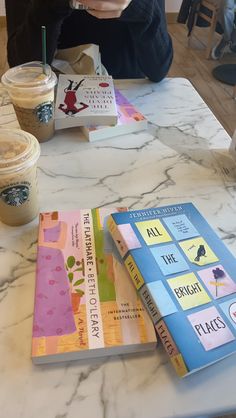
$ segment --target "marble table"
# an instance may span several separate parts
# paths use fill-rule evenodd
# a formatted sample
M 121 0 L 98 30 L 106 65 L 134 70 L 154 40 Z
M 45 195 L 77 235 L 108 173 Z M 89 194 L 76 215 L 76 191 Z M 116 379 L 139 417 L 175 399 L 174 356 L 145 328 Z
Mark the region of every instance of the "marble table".
M 92 143 L 86 142 L 76 128 L 58 132 L 52 140 L 42 145 L 38 171 L 41 210 L 87 208 L 99 206 L 127 206 L 132 209 L 192 201 L 204 215 L 231 251 L 236 256 L 236 177 L 235 166 L 228 153 L 230 138 L 187 79 L 166 79 L 158 85 L 145 80 L 117 81 L 116 85 L 149 119 L 149 127 L 147 131 Z M 162 347 L 158 347 L 156 351 L 148 353 L 72 362 L 43 366 L 33 366 L 30 356 L 31 350 L 32 318 L 34 299 L 36 248 L 37 242 L 37 219 L 26 226 L 13 228 L 0 223 L 0 417 L 5 418 L 132 418 L 208 417 L 236 412 L 236 355 L 232 356 L 182 380 L 178 378 Z M 6 94 L 1 90 L 0 125 L 17 126 L 14 112 Z

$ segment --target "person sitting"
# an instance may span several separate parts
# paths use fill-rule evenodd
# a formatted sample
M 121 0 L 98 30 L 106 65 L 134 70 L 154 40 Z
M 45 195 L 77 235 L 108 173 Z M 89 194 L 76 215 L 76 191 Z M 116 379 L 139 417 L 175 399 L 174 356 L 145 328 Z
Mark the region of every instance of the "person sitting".
M 142 78 L 146 77 L 155 82 L 162 80 L 166 75 L 172 62 L 173 54 L 172 42 L 167 30 L 164 0 L 80 0 L 81 7 L 87 7 L 89 10 L 77 10 L 72 8 L 69 0 L 6 0 L 6 10 L 8 41 L 7 45 L 8 53 L 8 62 L 11 67 L 22 63 L 41 59 L 42 55 L 41 34 L 41 25 L 46 26 L 47 34 L 47 61 L 50 65 L 58 49 L 63 49 L 91 43 L 99 45 L 102 63 L 110 75 L 116 78 Z
M 235 14 L 236 0 L 208 0 L 208 2 L 218 7 L 218 12 L 216 28 L 217 32 L 222 35 L 220 41 L 216 44 L 211 53 L 213 59 L 218 59 L 222 57 L 227 47 L 229 47 L 232 52 L 236 52 L 236 43 L 235 18 Z M 201 0 L 182 0 L 182 1 L 177 20 L 178 23 L 187 23 L 188 33 L 189 37 L 195 24 L 198 26 L 203 27 L 209 26 L 209 23 L 199 14 L 196 20 L 196 15 L 198 15 L 199 11 L 206 15 L 211 16 L 211 11 L 207 9 L 206 5 L 202 5 Z
M 223 32 L 222 36 L 218 43 L 214 47 L 211 54 L 212 58 L 216 60 L 221 59 L 228 46 L 231 51 L 236 53 L 236 33 L 235 18 L 236 0 L 211 0 L 219 5 L 218 14 L 218 20 L 222 28 Z

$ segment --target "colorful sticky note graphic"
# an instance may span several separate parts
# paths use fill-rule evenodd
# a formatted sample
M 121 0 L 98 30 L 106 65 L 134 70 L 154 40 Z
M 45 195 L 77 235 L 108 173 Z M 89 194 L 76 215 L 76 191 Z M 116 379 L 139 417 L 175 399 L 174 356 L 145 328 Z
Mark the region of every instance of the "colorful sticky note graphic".
M 114 237 L 116 244 L 119 248 L 122 256 L 126 254 L 129 249 L 141 248 L 141 245 L 131 225 L 129 224 L 122 224 L 117 226 L 116 235 L 115 233 Z
M 186 310 L 210 302 L 211 300 L 207 293 L 204 289 L 194 273 L 189 273 L 184 275 L 180 276 L 167 280 L 167 281 L 183 310 Z
M 236 330 L 236 296 L 235 298 L 222 303 L 219 305 L 222 310 L 233 326 Z
M 191 314 L 187 317 L 191 324 L 195 332 L 201 343 L 206 351 L 208 351 L 225 344 L 236 339 L 221 316 L 217 309 L 213 306 L 195 313 Z
M 135 224 L 143 238 L 147 244 L 147 245 L 151 245 L 168 242 L 172 240 L 166 229 L 164 227 L 160 220 L 156 219 L 158 220 L 151 220 L 139 222 L 135 223 Z
M 214 299 L 217 299 L 236 292 L 236 284 L 227 273 L 222 265 L 217 265 L 197 272 L 203 282 L 210 292 Z
M 189 270 L 189 267 L 187 263 L 184 258 L 175 244 L 168 244 L 170 245 L 166 245 L 150 248 L 150 250 L 154 257 L 159 267 L 164 275 L 168 275 L 177 273 Z
M 190 238 L 201 235 L 199 233 L 189 220 L 186 215 L 181 215 L 172 216 L 168 217 L 162 219 L 168 227 L 170 231 L 173 235 L 176 240 L 181 240 Z
M 207 243 L 202 237 L 198 237 L 200 238 L 196 238 L 181 242 L 179 244 L 182 249 L 183 250 L 187 257 L 191 262 L 200 266 L 202 266 L 213 263 L 219 261 L 219 260 Z
M 159 280 L 157 281 L 148 283 L 145 287 L 147 287 L 155 302 L 159 309 L 161 316 L 162 317 L 166 316 L 178 311 L 173 301 L 165 287 L 163 283 Z

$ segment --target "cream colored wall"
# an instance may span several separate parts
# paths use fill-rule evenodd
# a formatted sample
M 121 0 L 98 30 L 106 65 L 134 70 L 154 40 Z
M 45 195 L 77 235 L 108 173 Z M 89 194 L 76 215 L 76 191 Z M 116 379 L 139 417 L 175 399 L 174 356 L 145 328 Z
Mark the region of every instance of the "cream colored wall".
M 6 15 L 5 14 L 5 1 L 4 0 L 0 0 L 0 16 Z
M 175 13 L 179 11 L 181 3 L 182 3 L 182 0 L 165 0 L 166 8 L 166 12 L 173 13 Z

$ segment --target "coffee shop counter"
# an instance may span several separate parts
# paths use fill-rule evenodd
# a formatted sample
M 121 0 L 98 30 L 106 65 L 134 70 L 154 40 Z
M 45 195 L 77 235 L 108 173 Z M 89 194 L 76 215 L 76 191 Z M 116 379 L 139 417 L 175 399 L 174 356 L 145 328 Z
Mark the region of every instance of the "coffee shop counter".
M 235 166 L 228 153 L 230 138 L 187 79 L 177 78 L 165 80 L 157 85 L 148 81 L 120 81 L 115 83 L 149 120 L 148 131 L 91 143 L 82 138 L 77 129 L 58 131 L 54 138 L 41 146 L 41 155 L 38 168 L 40 211 L 62 210 L 103 206 L 127 206 L 131 209 L 151 207 L 191 201 L 195 204 L 231 251 L 236 256 L 236 184 Z M 40 366 L 34 366 L 31 361 L 31 343 L 35 277 L 35 268 L 38 219 L 22 227 L 10 227 L 0 223 L 0 417 L 5 418 L 105 418 L 140 418 L 201 417 L 221 415 L 236 411 L 235 381 L 236 373 L 236 355 L 229 357 L 182 380 L 178 378 L 161 345 L 154 352 Z M 17 126 L 13 109 L 5 93 L 1 90 L 0 125 Z

